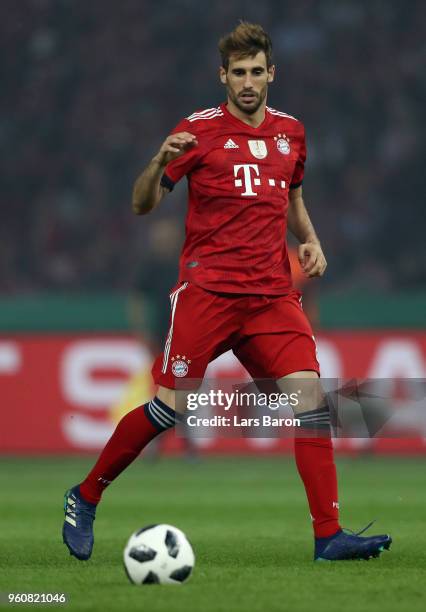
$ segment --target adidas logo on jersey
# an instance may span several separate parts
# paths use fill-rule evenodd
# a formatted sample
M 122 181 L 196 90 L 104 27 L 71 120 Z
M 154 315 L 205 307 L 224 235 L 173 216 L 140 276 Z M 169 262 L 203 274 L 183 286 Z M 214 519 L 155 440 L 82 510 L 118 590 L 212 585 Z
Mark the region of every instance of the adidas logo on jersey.
M 229 139 L 225 144 L 223 148 L 226 149 L 235 149 L 240 147 L 231 139 Z

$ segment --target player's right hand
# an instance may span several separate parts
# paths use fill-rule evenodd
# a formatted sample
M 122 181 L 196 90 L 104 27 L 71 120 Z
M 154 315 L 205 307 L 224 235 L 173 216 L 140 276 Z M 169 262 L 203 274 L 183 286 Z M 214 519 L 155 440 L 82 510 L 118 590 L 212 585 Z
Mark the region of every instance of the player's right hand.
M 168 136 L 163 143 L 158 153 L 155 158 L 161 165 L 166 166 L 171 161 L 179 157 L 192 148 L 198 145 L 198 142 L 196 137 L 188 132 L 181 132 Z

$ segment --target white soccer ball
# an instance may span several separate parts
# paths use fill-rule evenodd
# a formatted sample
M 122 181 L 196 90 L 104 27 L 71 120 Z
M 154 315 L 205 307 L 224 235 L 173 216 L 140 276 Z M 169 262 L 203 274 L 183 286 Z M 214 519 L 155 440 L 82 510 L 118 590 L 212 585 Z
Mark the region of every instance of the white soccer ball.
M 145 527 L 132 534 L 124 550 L 124 565 L 126 573 L 130 581 L 138 585 L 149 584 L 179 584 L 185 581 L 190 577 L 195 561 L 194 552 L 185 534 L 176 527 L 165 524 L 159 524 Z

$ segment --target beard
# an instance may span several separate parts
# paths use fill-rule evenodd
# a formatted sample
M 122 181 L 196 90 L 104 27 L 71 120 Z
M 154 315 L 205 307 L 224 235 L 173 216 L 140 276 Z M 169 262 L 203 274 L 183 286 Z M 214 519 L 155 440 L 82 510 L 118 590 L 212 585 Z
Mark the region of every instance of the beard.
M 249 115 L 255 114 L 265 100 L 267 91 L 267 86 L 265 86 L 259 93 L 251 92 L 254 96 L 253 100 L 250 102 L 244 102 L 240 95 L 236 94 L 235 91 L 228 87 L 227 89 L 227 93 L 229 97 L 236 107 L 241 111 Z

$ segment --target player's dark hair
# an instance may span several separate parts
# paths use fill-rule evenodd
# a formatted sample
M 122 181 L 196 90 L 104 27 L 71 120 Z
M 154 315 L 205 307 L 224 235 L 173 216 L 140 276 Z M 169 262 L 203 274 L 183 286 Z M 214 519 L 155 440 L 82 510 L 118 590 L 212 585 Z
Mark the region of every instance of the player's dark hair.
M 227 71 L 229 66 L 230 55 L 234 55 L 239 58 L 250 57 L 254 57 L 262 50 L 265 54 L 268 69 L 272 64 L 272 43 L 270 37 L 260 25 L 241 21 L 234 30 L 220 39 L 219 46 L 223 68 Z

